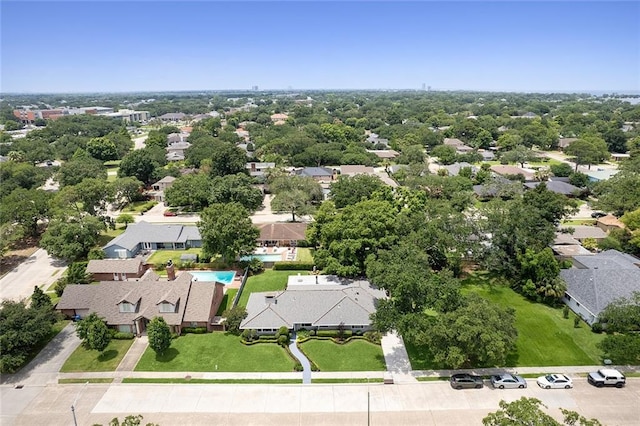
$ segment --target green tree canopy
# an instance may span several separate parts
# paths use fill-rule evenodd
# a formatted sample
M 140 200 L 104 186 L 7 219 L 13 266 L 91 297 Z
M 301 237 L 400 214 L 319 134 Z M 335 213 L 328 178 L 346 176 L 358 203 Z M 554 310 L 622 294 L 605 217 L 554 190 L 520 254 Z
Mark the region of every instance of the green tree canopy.
M 274 195 L 270 205 L 275 212 L 286 212 L 292 214 L 292 220 L 296 221 L 296 215 L 300 216 L 310 214 L 313 210 L 313 205 L 322 199 L 322 190 L 319 184 L 310 177 L 296 176 L 284 176 L 276 178 L 269 183 L 269 189 Z
M 171 332 L 169 326 L 162 317 L 154 317 L 147 326 L 147 333 L 149 341 L 149 345 L 157 354 L 162 355 L 170 347 L 172 338 L 171 337 Z
M 40 244 L 50 255 L 69 261 L 74 261 L 86 258 L 89 251 L 97 243 L 99 234 L 104 228 L 104 223 L 97 218 L 90 216 L 79 218 L 75 218 L 53 219 L 49 224 L 41 239 Z
M 499 402 L 500 409 L 486 416 L 483 420 L 483 425 L 488 426 L 520 426 L 524 425 L 531 426 L 570 426 L 574 425 L 587 426 L 601 426 L 601 423 L 595 419 L 587 419 L 575 412 L 560 408 L 565 420 L 560 423 L 540 408 L 541 406 L 547 408 L 539 399 L 522 397 L 521 398 L 509 403 L 503 400 Z
M 236 257 L 252 253 L 256 246 L 256 240 L 259 235 L 259 231 L 251 222 L 248 211 L 239 203 L 229 203 L 225 204 L 213 204 L 202 211 L 201 219 L 198 225 L 203 243 L 203 257 L 208 258 L 220 254 L 225 262 L 233 261 Z
M 86 349 L 95 350 L 99 352 L 103 352 L 111 341 L 111 335 L 105 322 L 95 312 L 90 314 L 76 323 L 77 335 L 82 340 L 82 344 Z
M 352 177 L 348 176 L 341 176 L 335 181 L 331 185 L 330 195 L 337 208 L 342 208 L 364 200 L 370 199 L 375 192 L 380 190 L 385 186 L 379 178 L 375 176 L 365 175 L 357 175 Z

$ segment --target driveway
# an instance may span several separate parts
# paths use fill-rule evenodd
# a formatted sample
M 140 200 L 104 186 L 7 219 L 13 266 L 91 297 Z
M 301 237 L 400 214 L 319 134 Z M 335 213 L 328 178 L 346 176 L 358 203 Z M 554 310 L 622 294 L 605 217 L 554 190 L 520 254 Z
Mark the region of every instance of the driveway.
M 3 276 L 0 280 L 0 300 L 20 300 L 31 296 L 34 286 L 38 286 L 45 290 L 54 282 L 61 277 L 66 265 L 63 261 L 52 258 L 44 249 L 40 249 L 31 256 L 15 268 Z

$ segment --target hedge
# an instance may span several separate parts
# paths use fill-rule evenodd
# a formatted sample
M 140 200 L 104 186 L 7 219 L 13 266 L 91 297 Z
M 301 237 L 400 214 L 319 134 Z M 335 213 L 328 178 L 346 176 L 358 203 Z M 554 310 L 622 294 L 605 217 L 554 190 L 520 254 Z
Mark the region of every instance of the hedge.
M 336 337 L 336 338 L 340 337 L 340 334 L 338 330 L 319 330 L 316 332 L 316 336 L 321 337 Z M 351 330 L 344 330 L 342 333 L 342 337 L 345 338 L 351 337 L 353 333 L 352 332 Z
M 311 271 L 315 267 L 314 263 L 296 262 L 275 262 L 272 270 L 300 270 Z
M 256 344 L 265 343 L 273 343 L 277 344 L 279 340 L 275 339 L 260 339 L 252 341 L 246 341 L 243 339 L 242 339 L 240 340 L 242 344 L 248 346 Z
M 112 338 L 116 340 L 129 340 L 134 338 L 134 334 L 129 332 L 117 332 L 113 334 Z
M 183 327 L 182 330 L 182 334 L 190 334 L 188 333 L 195 334 L 203 334 L 207 333 L 207 328 L 205 327 Z

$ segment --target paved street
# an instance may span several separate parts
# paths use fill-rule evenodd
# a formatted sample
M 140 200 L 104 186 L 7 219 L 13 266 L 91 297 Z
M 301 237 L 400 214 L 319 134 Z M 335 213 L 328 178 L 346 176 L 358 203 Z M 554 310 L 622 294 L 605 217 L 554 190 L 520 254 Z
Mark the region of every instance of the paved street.
M 0 280 L 0 300 L 20 300 L 30 296 L 33 292 L 34 286 L 38 286 L 45 290 L 56 280 L 60 278 L 66 266 L 62 261 L 55 259 L 48 255 L 45 250 L 40 249 L 18 266 L 3 276 Z
M 576 379 L 576 388 L 568 390 L 541 390 L 531 379 L 526 390 L 494 390 L 489 387 L 479 390 L 454 391 L 447 383 L 438 381 L 401 385 L 216 385 L 146 385 L 112 384 L 64 385 L 22 389 L 2 388 L 3 401 L 21 403 L 17 398 L 28 397 L 32 402 L 13 419 L 5 417 L 2 424 L 29 425 L 39 424 L 66 425 L 72 424 L 71 406 L 74 402 L 79 425 L 105 424 L 115 416 L 122 418 L 129 414 L 143 414 L 145 422 L 154 422 L 163 426 L 176 424 L 193 425 L 248 425 L 281 424 L 310 425 L 367 424 L 367 399 L 370 403 L 371 424 L 418 425 L 462 425 L 479 424 L 486 414 L 497 409 L 500 400 L 513 401 L 523 396 L 540 398 L 549 408 L 549 413 L 559 419 L 559 407 L 575 410 L 588 417 L 596 417 L 606 425 L 636 425 L 640 414 L 640 379 L 630 379 L 626 389 L 609 388 L 599 389 L 591 386 L 583 379 Z

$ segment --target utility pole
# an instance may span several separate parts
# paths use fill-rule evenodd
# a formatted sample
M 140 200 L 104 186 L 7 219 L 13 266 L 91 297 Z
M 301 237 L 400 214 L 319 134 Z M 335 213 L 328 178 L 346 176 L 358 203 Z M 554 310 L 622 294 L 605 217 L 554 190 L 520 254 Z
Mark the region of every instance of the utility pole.
M 78 426 L 75 411 L 75 406 L 78 399 L 81 393 L 89 382 L 87 380 L 84 385 L 78 392 L 71 406 L 71 410 L 73 418 L 74 424 L 74 426 Z

